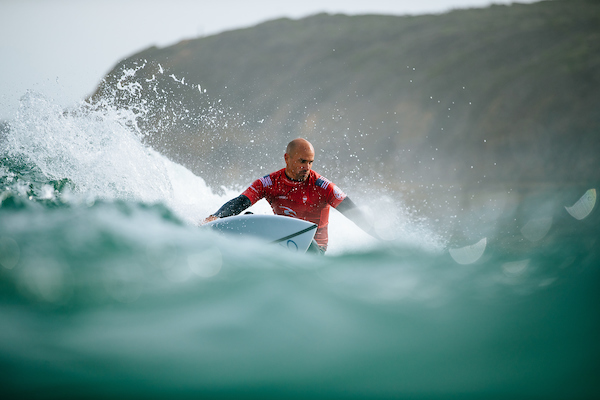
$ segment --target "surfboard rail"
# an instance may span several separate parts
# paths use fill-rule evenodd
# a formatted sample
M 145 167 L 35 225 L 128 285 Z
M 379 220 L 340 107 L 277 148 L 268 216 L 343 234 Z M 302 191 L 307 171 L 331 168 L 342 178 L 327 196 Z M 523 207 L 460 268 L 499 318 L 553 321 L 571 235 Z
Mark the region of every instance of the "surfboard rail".
M 310 245 L 316 232 L 317 225 L 311 222 L 291 217 L 276 215 L 248 214 L 226 217 L 202 225 L 225 235 L 237 235 L 243 237 L 252 237 L 261 239 L 268 243 L 277 244 L 292 251 L 305 253 Z

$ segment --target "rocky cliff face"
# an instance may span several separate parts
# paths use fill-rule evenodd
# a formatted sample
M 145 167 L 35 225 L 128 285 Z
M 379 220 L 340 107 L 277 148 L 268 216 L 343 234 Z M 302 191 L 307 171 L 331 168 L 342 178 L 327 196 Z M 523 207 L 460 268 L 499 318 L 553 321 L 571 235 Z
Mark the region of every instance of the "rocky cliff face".
M 442 15 L 412 17 L 319 15 L 299 20 L 275 20 L 254 27 L 186 41 L 164 48 L 151 48 L 120 62 L 99 87 L 92 100 L 110 99 L 141 114 L 139 126 L 154 147 L 206 178 L 212 184 L 232 180 L 241 184 L 283 165 L 283 149 L 289 140 L 300 135 L 312 141 L 317 149 L 316 169 L 337 181 L 363 179 L 380 180 L 391 186 L 491 184 L 564 184 L 600 182 L 600 3 L 587 0 L 557 0 L 450 12 Z

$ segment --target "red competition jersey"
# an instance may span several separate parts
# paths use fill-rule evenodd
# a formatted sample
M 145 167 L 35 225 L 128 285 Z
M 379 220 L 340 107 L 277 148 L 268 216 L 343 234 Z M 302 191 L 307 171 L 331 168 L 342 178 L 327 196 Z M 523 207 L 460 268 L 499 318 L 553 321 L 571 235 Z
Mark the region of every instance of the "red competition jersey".
M 319 246 L 327 247 L 328 237 L 327 227 L 328 223 L 330 206 L 335 208 L 346 198 L 346 194 L 330 181 L 311 170 L 307 179 L 301 182 L 292 180 L 287 177 L 284 168 L 254 181 L 251 186 L 242 193 L 254 204 L 264 197 L 270 204 L 275 214 L 288 216 L 312 222 L 318 225 L 315 240 Z

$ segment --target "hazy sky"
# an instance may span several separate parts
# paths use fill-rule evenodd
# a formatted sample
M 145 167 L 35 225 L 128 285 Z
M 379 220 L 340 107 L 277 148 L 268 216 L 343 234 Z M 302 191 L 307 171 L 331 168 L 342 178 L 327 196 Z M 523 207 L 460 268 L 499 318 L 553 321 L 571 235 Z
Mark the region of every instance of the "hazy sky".
M 40 92 L 54 99 L 58 104 L 68 105 L 90 94 L 102 78 L 119 60 L 153 45 L 166 46 L 187 38 L 210 35 L 229 30 L 250 26 L 279 17 L 300 18 L 321 12 L 353 14 L 375 13 L 395 15 L 437 13 L 459 8 L 485 7 L 490 4 L 511 4 L 511 0 L 375 0 L 360 1 L 352 0 L 305 0 L 289 2 L 278 0 L 30 0 L 0 0 L 0 118 L 11 118 L 18 107 L 18 100 L 28 89 Z M 537 0 L 518 0 L 519 3 L 531 3 Z

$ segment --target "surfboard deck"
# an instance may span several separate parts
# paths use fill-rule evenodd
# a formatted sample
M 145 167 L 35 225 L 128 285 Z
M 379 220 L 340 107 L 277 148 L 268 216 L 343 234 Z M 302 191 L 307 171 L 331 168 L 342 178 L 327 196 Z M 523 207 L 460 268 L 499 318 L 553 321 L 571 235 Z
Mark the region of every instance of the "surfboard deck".
M 292 251 L 304 253 L 310 245 L 316 232 L 317 225 L 310 222 L 290 217 L 275 215 L 244 214 L 220 219 L 204 224 L 203 226 L 227 235 L 247 236 L 262 239 L 266 242 L 277 244 Z

